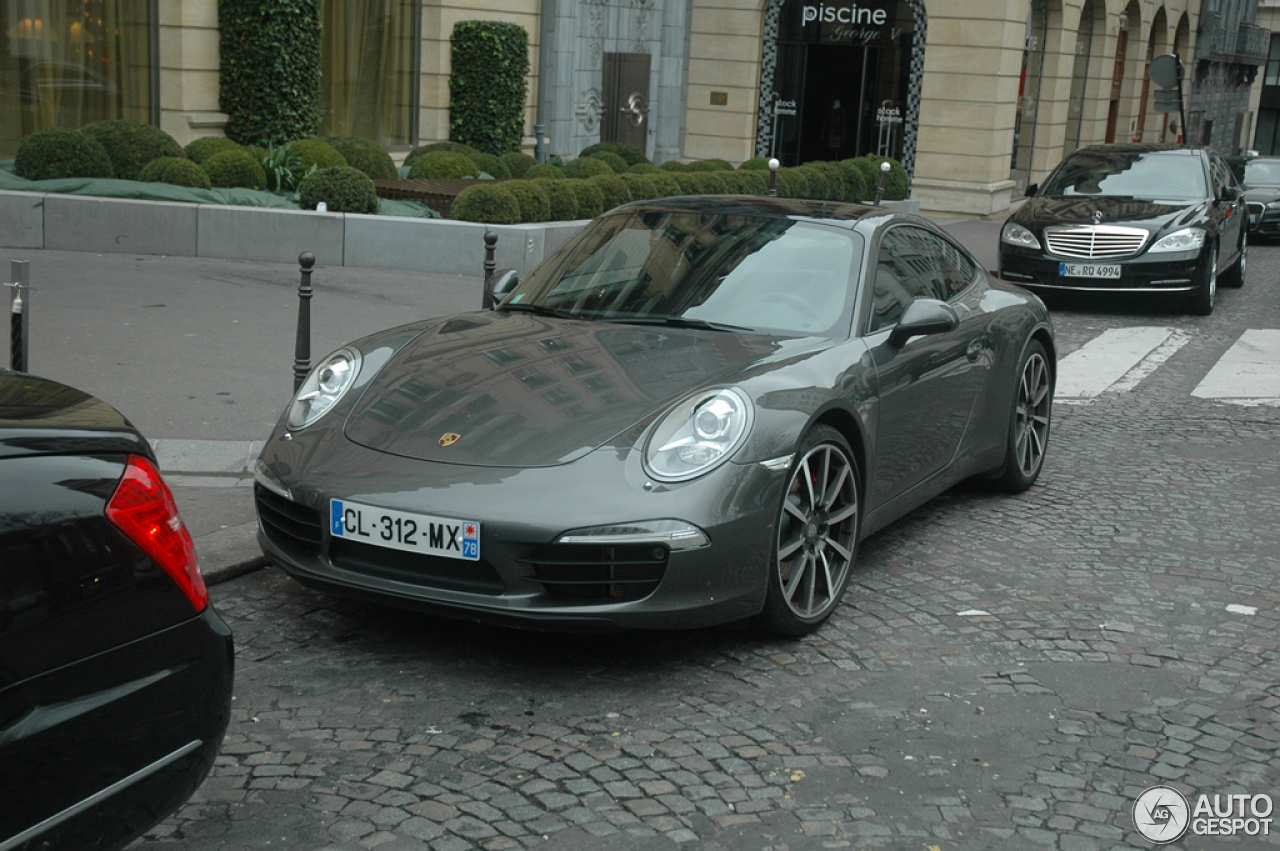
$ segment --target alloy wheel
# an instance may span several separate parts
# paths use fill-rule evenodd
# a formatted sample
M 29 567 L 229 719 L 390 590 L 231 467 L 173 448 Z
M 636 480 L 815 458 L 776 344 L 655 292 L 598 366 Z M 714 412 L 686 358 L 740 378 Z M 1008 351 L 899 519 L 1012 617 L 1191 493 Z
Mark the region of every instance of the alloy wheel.
M 828 443 L 822 443 L 810 449 L 795 467 L 789 483 L 779 522 L 777 565 L 782 596 L 791 612 L 803 619 L 817 618 L 829 612 L 838 602 L 854 559 L 859 517 L 858 491 L 854 464 L 841 447 Z
M 1047 444 L 1050 421 L 1051 399 L 1051 378 L 1046 360 L 1039 351 L 1034 351 L 1026 361 L 1019 381 L 1014 430 L 1014 450 L 1018 465 L 1024 476 L 1031 476 L 1037 472 L 1043 460 Z

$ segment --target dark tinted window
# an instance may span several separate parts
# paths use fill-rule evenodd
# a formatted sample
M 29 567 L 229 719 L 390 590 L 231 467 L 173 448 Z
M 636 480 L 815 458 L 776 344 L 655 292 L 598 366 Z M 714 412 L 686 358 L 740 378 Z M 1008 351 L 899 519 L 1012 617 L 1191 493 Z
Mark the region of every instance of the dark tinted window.
M 1053 196 L 1107 196 L 1143 199 L 1193 200 L 1205 197 L 1207 189 L 1202 161 L 1196 153 L 1182 151 L 1130 152 L 1085 150 L 1073 154 L 1058 167 L 1041 190 L 1041 194 Z
M 930 298 L 948 301 L 967 288 L 976 277 L 976 269 L 968 256 L 944 238 L 923 229 L 909 226 L 901 226 L 888 231 L 881 241 L 874 274 L 872 311 L 868 331 L 873 332 L 894 325 L 914 298 Z

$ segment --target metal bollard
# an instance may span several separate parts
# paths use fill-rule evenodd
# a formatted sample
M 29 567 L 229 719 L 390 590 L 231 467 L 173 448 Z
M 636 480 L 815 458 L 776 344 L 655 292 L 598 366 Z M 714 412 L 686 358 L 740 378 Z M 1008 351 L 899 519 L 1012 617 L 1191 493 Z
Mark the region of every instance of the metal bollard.
M 535 158 L 540 165 L 546 163 L 545 124 L 534 124 L 535 146 Z
M 780 164 L 776 158 L 771 158 L 768 162 L 770 173 L 767 195 L 772 196 L 777 196 L 777 191 L 776 184 L 778 171 Z
M 30 308 L 29 261 L 13 260 L 11 266 L 12 282 L 5 284 L 15 289 L 11 305 L 11 337 L 10 366 L 14 371 L 25 372 L 29 369 Z
M 881 172 L 877 187 L 874 201 L 874 205 L 879 206 L 883 198 L 885 182 L 888 174 L 891 170 L 891 166 L 889 162 L 882 162 L 880 168 Z
M 496 267 L 495 252 L 498 235 L 491 231 L 486 230 L 484 235 L 485 251 L 483 264 L 484 278 L 484 282 L 487 287 L 494 272 Z
M 294 392 L 298 391 L 310 371 L 310 301 L 312 297 L 311 272 L 316 260 L 315 256 L 309 252 L 302 252 L 298 258 L 301 270 L 301 278 L 298 292 L 299 302 L 295 350 L 294 375 Z

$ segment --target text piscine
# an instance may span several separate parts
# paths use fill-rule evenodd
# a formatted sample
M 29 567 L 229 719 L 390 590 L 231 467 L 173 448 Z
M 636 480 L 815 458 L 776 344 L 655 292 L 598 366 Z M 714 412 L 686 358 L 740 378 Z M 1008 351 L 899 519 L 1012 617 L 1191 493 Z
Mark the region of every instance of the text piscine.
M 887 22 L 887 10 L 861 8 L 855 5 L 843 7 L 829 6 L 822 4 L 817 6 L 807 5 L 802 7 L 803 23 L 817 21 L 825 23 L 836 22 L 848 24 L 868 24 L 882 26 Z

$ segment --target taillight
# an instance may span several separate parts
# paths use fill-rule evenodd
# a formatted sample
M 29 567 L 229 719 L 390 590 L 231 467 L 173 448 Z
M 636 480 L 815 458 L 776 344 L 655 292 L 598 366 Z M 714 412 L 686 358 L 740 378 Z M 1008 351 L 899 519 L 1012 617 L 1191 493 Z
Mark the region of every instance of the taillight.
M 193 541 L 180 517 L 171 492 L 154 465 L 145 457 L 130 454 L 127 467 L 105 511 L 107 518 L 158 563 L 181 589 L 197 612 L 205 610 L 209 599 L 206 585 L 199 571 Z

